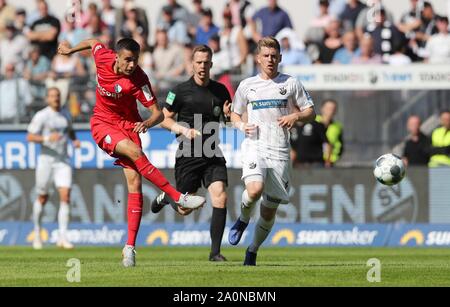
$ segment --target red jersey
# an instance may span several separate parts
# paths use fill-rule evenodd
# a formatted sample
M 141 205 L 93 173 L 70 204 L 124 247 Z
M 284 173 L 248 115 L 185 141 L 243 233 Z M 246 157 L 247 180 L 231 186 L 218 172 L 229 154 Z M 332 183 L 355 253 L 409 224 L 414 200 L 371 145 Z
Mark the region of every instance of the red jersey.
M 116 52 L 107 48 L 102 44 L 98 43 L 93 47 L 92 51 L 97 69 L 97 77 L 96 104 L 93 111 L 93 121 L 98 120 L 113 125 L 121 123 L 122 127 L 132 128 L 135 122 L 143 121 L 138 112 L 136 100 L 138 100 L 143 106 L 148 107 L 156 103 L 156 98 L 153 93 L 148 77 L 138 65 L 132 76 L 119 75 L 114 72 L 114 66 L 116 58 Z

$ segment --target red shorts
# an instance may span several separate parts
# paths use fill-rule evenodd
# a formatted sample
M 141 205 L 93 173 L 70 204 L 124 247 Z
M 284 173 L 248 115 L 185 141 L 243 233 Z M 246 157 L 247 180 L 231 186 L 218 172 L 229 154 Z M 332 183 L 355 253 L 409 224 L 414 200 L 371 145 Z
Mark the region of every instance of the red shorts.
M 110 124 L 103 121 L 97 119 L 93 117 L 90 122 L 91 126 L 91 130 L 92 136 L 97 145 L 105 152 L 112 157 L 117 158 L 114 164 L 121 166 L 125 168 L 137 170 L 135 165 L 132 161 L 125 157 L 115 154 L 114 151 L 117 144 L 121 141 L 125 139 L 129 139 L 136 144 L 141 148 L 142 148 L 141 140 L 138 133 L 134 132 L 130 122 L 118 123 Z

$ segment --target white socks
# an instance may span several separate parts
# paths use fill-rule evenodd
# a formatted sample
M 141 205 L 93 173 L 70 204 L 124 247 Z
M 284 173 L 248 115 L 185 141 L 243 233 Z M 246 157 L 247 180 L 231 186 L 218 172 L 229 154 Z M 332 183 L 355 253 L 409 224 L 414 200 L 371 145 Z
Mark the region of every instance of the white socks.
M 275 221 L 275 216 L 272 220 L 268 221 L 267 221 L 260 217 L 256 225 L 255 226 L 255 231 L 253 241 L 251 245 L 249 247 L 249 251 L 255 253 L 256 253 L 271 231 Z
M 32 220 L 33 218 L 35 236 L 39 234 L 40 234 L 41 224 L 43 212 L 43 205 L 36 199 L 34 203 L 33 204 L 33 209 Z
M 66 236 L 67 231 L 69 222 L 69 217 L 70 211 L 69 204 L 64 202 L 61 202 L 58 214 L 58 219 L 59 229 L 60 239 L 65 240 L 67 239 Z
M 242 196 L 241 211 L 240 220 L 248 224 L 255 204 L 256 204 L 257 200 L 250 199 L 247 190 L 244 190 Z

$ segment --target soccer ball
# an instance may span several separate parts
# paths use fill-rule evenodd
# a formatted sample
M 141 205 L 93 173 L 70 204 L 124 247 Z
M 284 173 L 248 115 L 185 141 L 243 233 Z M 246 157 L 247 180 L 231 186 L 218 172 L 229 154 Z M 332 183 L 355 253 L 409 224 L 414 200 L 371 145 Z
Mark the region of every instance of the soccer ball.
M 381 156 L 377 159 L 375 163 L 375 167 L 373 173 L 376 179 L 381 183 L 385 185 L 391 186 L 399 183 L 405 176 L 406 171 L 403 162 L 399 156 L 390 153 Z

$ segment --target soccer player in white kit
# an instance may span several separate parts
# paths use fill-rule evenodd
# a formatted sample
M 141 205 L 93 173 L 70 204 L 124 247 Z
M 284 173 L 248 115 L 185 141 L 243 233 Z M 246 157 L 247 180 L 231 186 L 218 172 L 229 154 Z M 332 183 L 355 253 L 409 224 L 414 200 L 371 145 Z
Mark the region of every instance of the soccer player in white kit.
M 241 82 L 233 100 L 231 120 L 234 126 L 245 132 L 246 136 L 241 148 L 243 155 L 243 178 L 246 188 L 242 194 L 241 215 L 229 232 L 229 243 L 237 246 L 250 220 L 252 209 L 261 196 L 263 197 L 260 210 L 260 216 L 255 228 L 253 241 L 247 250 L 244 265 L 256 265 L 257 251 L 269 234 L 275 221 L 276 212 L 279 205 L 289 203 L 289 184 L 290 154 L 289 131 L 297 121 L 309 122 L 315 119 L 314 104 L 309 94 L 298 80 L 288 75 L 278 72 L 278 66 L 282 59 L 279 42 L 274 37 L 267 37 L 259 41 L 257 49 L 257 62 L 260 66 L 261 71 L 259 75 L 247 79 Z M 248 112 L 248 123 L 242 120 L 243 112 Z
M 53 181 L 59 193 L 60 199 L 60 205 L 58 214 L 59 236 L 57 246 L 67 249 L 73 248 L 66 235 L 69 222 L 69 213 L 70 193 L 72 182 L 72 169 L 67 152 L 68 140 L 71 139 L 76 148 L 80 148 L 80 141 L 76 139 L 74 131 L 72 128 L 70 115 L 65 109 L 61 109 L 61 97 L 59 89 L 50 87 L 47 91 L 47 107 L 36 113 L 28 127 L 27 141 L 41 144 L 41 152 L 38 158 L 36 170 L 36 192 L 38 196 L 33 205 L 33 214 L 34 232 L 33 249 L 42 249 L 43 244 L 40 235 L 43 208 L 48 199 L 48 194 L 50 186 Z

